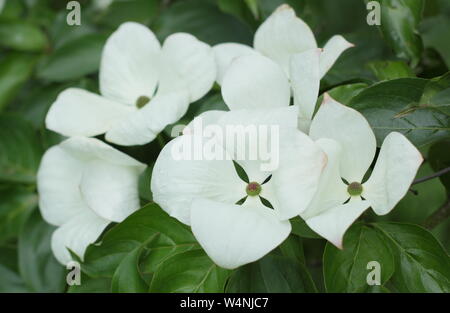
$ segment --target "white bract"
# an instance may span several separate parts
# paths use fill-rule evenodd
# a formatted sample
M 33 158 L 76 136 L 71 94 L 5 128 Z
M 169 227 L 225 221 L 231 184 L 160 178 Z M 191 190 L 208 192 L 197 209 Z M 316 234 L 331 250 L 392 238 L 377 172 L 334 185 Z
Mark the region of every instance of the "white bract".
M 353 46 L 340 35 L 333 36 L 325 45 L 324 49 L 319 49 L 314 36 L 308 25 L 295 15 L 295 11 L 287 5 L 282 5 L 257 29 L 254 39 L 254 48 L 242 44 L 232 43 L 223 43 L 213 47 L 217 65 L 217 81 L 226 91 L 230 85 L 238 83 L 251 87 L 254 81 L 262 78 L 267 73 L 276 74 L 279 78 L 278 84 L 287 85 L 288 97 L 290 97 L 292 88 L 295 103 L 299 105 L 299 128 L 303 131 L 308 131 L 318 94 L 320 80 L 333 65 L 342 52 Z M 263 102 L 254 104 L 259 107 L 275 105 L 271 103 L 270 98 Z M 268 90 L 258 97 L 263 98 L 267 94 Z M 237 108 L 231 103 L 230 109 Z M 246 58 L 242 56 L 254 56 Z
M 145 170 L 146 166 L 121 152 L 94 138 L 73 137 L 53 147 L 45 153 L 41 162 L 37 177 L 39 196 L 39 206 L 43 217 L 48 223 L 58 226 L 57 230 L 53 233 L 51 244 L 53 252 L 60 263 L 65 264 L 72 259 L 67 248 L 71 250 L 82 258 L 88 245 L 96 241 L 107 225 L 111 222 L 120 222 L 140 207 L 138 192 L 138 177 Z
M 52 105 L 46 119 L 46 127 L 66 136 L 94 136 L 105 133 L 106 140 L 121 145 L 135 145 L 149 143 L 168 125 L 174 123 L 184 115 L 190 103 L 196 101 L 207 93 L 213 85 L 216 75 L 216 71 L 213 52 L 210 46 L 185 33 L 175 33 L 166 38 L 162 47 L 153 33 L 145 26 L 132 22 L 128 22 L 121 25 L 107 40 L 102 54 L 99 79 L 101 96 L 78 88 L 70 88 L 63 91 Z
M 343 235 L 348 228 L 367 208 L 372 207 L 376 214 L 383 215 L 389 213 L 408 191 L 411 184 L 423 159 L 419 151 L 408 140 L 405 136 L 397 132 L 392 132 L 385 137 L 377 161 L 369 179 L 365 182 L 363 179 L 374 158 L 376 150 L 376 140 L 374 134 L 367 121 L 360 113 L 333 100 L 326 94 L 324 100 L 311 124 L 310 135 L 327 155 L 328 159 L 327 165 L 321 177 L 317 193 L 308 208 L 300 215 L 312 229 L 338 247 L 342 248 Z
M 235 125 L 245 128 L 251 126 L 270 125 L 279 127 L 279 135 L 277 149 L 279 159 L 278 168 L 271 170 L 262 170 L 264 161 L 258 153 L 259 158 L 253 160 L 236 158 L 242 148 L 249 152 L 258 149 L 257 145 L 252 145 L 249 137 L 236 146 L 224 146 L 226 139 L 195 132 L 195 128 L 190 124 L 184 134 L 170 142 L 161 152 L 153 169 L 151 185 L 154 201 L 172 216 L 191 226 L 196 238 L 215 263 L 222 267 L 231 269 L 257 260 L 279 245 L 290 234 L 291 226 L 288 220 L 305 210 L 315 193 L 321 172 L 326 162 L 324 154 L 309 137 L 297 129 L 298 106 L 285 106 L 277 108 L 232 110 L 228 112 L 220 111 L 208 111 L 196 118 L 203 119 L 204 124 L 214 125 L 220 129 Z M 202 147 L 209 147 L 210 151 L 224 149 L 216 155 L 227 155 L 227 158 L 219 159 L 205 158 L 201 160 L 195 159 L 179 159 L 174 156 L 174 152 L 179 146 L 195 148 L 195 141 L 204 143 Z M 234 101 L 246 102 L 254 108 L 262 98 L 240 97 L 243 87 L 236 83 Z M 237 174 L 233 161 L 242 166 L 248 177 L 248 181 L 242 180 Z M 290 100 L 274 88 L 273 101 L 282 103 Z M 261 87 L 260 92 L 266 93 L 267 80 L 253 87 Z M 274 134 L 257 134 L 268 140 L 273 140 Z M 274 209 L 264 205 L 261 198 L 268 200 Z M 244 198 L 245 202 L 241 205 L 235 204 Z M 278 78 L 268 75 L 265 80 Z M 230 97 L 233 92 L 228 90 Z

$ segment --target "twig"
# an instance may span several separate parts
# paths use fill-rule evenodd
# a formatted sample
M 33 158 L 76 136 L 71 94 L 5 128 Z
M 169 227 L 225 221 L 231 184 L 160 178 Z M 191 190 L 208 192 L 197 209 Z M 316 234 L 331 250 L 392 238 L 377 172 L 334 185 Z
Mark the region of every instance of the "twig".
M 447 219 L 450 215 L 450 196 L 446 201 L 443 206 L 442 206 L 428 217 L 423 223 L 424 227 L 430 230 L 434 228 Z
M 413 185 L 427 181 L 432 179 L 443 175 L 449 172 L 450 172 L 450 167 L 443 169 L 431 175 L 427 176 L 414 180 L 412 184 L 410 185 Z

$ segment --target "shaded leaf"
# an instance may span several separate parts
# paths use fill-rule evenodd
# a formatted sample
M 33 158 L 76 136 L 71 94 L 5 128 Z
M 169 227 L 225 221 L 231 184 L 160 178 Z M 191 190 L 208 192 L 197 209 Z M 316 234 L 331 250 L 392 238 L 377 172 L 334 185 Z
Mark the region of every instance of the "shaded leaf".
M 446 293 L 450 292 L 450 258 L 436 239 L 426 230 L 418 226 L 410 224 L 390 223 L 378 223 L 374 226 L 383 233 L 385 240 L 391 244 L 394 253 L 396 265 L 396 270 L 392 278 L 392 282 L 400 292 L 442 292 Z
M 275 292 L 296 293 L 317 292 L 311 277 L 306 268 L 305 265 L 290 257 L 274 255 L 268 255 L 257 261 L 243 266 L 234 271 L 227 286 L 227 292 L 234 293 L 271 293 Z
M 155 273 L 150 286 L 150 292 L 166 293 L 185 292 L 203 293 L 210 292 L 223 292 L 226 280 L 230 272 L 215 265 L 202 249 L 197 249 L 180 253 L 164 261 Z
M 42 150 L 39 144 L 37 137 L 29 123 L 18 117 L 13 115 L 0 115 L 0 129 L 2 129 L 2 136 L 0 136 L 0 181 L 5 181 L 21 183 L 34 183 L 36 178 L 35 176 L 38 168 Z
M 394 271 L 394 259 L 391 253 L 389 245 L 384 241 L 384 237 L 374 229 L 364 225 L 357 223 L 350 228 L 346 233 L 344 239 L 343 249 L 341 250 L 328 242 L 325 249 L 323 260 L 325 285 L 328 292 L 365 292 L 370 291 L 371 287 L 367 282 L 367 277 L 372 269 L 367 268 L 369 262 L 375 261 L 379 263 L 380 267 L 380 282 L 383 286 L 390 278 Z

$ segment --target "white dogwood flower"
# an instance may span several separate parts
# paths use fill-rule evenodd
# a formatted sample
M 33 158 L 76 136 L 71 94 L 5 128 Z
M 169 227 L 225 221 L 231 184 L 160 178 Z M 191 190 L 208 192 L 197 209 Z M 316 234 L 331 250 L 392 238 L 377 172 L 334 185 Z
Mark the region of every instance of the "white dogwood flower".
M 95 138 L 73 137 L 51 148 L 45 153 L 41 162 L 37 177 L 39 196 L 39 205 L 43 218 L 49 223 L 58 227 L 52 236 L 51 246 L 54 254 L 60 263 L 65 264 L 72 259 L 67 247 L 82 258 L 88 245 L 95 242 L 107 225 L 111 222 L 120 222 L 140 207 L 138 192 L 138 178 L 147 166 Z
M 363 179 L 375 156 L 376 148 L 376 141 L 375 136 L 366 119 L 357 111 L 337 102 L 325 94 L 325 98 L 311 124 L 310 137 L 316 141 L 327 155 L 328 159 L 327 165 L 321 177 L 317 193 L 306 211 L 302 212 L 301 216 L 312 229 L 338 247 L 342 248 L 343 235 L 350 226 L 367 208 L 372 207 L 376 214 L 383 215 L 389 213 L 408 191 L 411 184 L 423 159 L 420 153 L 412 143 L 403 135 L 397 132 L 392 132 L 385 137 L 374 168 L 369 178 L 365 182 Z
M 304 210 L 312 198 L 316 190 L 320 174 L 326 162 L 323 152 L 314 144 L 312 140 L 296 128 L 298 108 L 294 106 L 277 108 L 207 112 L 192 122 L 207 116 L 205 123 L 223 129 L 232 126 L 241 127 L 278 126 L 280 130 L 279 143 L 275 147 L 279 160 L 277 168 L 262 170 L 265 160 L 257 152 L 258 158 L 254 159 L 237 157 L 242 150 L 252 153 L 258 149 L 257 145 L 251 144 L 252 137 L 242 140 L 236 147 L 224 145 L 229 138 L 229 133 L 224 132 L 226 141 L 216 137 L 210 137 L 201 132 L 197 132 L 192 124 L 188 127 L 189 131 L 173 140 L 162 150 L 154 166 L 151 184 L 154 201 L 172 216 L 191 226 L 193 233 L 198 241 L 215 263 L 222 267 L 231 269 L 259 259 L 276 247 L 290 234 L 291 226 L 288 220 Z M 216 155 L 223 155 L 223 158 L 179 159 L 173 154 L 180 146 L 195 150 L 197 142 L 202 142 L 204 147 L 213 147 Z M 238 176 L 233 161 L 241 165 L 249 178 L 245 181 Z M 257 136 L 273 140 L 274 134 L 266 134 L 259 132 Z M 243 205 L 236 204 L 245 198 Z M 237 140 L 244 139 L 238 136 Z
M 314 35 L 309 27 L 305 22 L 295 15 L 295 11 L 287 5 L 281 5 L 256 31 L 253 44 L 254 48 L 242 44 L 232 43 L 219 44 L 213 47 L 217 65 L 217 81 L 224 89 L 231 82 L 238 80 L 243 83 L 250 83 L 255 79 L 264 75 L 267 67 L 270 71 L 288 77 L 280 78 L 280 82 L 290 79 L 295 103 L 299 105 L 299 128 L 303 131 L 308 131 L 318 94 L 320 80 L 332 66 L 340 55 L 347 49 L 353 46 L 340 35 L 333 36 L 325 45 L 323 49 L 318 48 Z M 266 59 L 245 58 L 241 59 L 240 57 L 249 55 L 266 56 Z M 272 105 L 267 101 L 259 106 Z M 225 73 L 232 72 L 225 80 Z M 281 71 L 275 68 L 281 67 Z M 244 66 L 245 72 L 241 70 Z
M 95 136 L 106 132 L 106 140 L 121 145 L 135 145 L 149 143 L 168 125 L 175 122 L 184 115 L 190 102 L 196 101 L 208 92 L 214 83 L 216 72 L 213 52 L 210 46 L 185 33 L 175 33 L 166 38 L 162 47 L 153 33 L 145 26 L 131 21 L 121 25 L 107 40 L 102 54 L 99 77 L 101 96 L 81 89 L 71 88 L 64 90 L 52 105 L 46 119 L 47 128 L 67 136 Z

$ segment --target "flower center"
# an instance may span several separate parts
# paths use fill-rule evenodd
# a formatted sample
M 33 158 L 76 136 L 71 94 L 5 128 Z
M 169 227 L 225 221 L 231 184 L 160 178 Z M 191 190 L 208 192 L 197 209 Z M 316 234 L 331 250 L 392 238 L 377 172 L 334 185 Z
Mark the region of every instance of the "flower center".
M 363 187 L 360 183 L 356 182 L 351 182 L 353 183 L 349 184 L 347 189 L 348 193 L 352 196 L 358 196 L 362 194 L 363 188 Z
M 136 105 L 139 109 L 145 106 L 150 100 L 150 98 L 146 96 L 140 96 L 136 101 Z
M 246 190 L 247 195 L 251 196 L 255 196 L 259 195 L 262 189 L 261 185 L 259 183 L 255 182 L 251 182 L 247 185 Z

